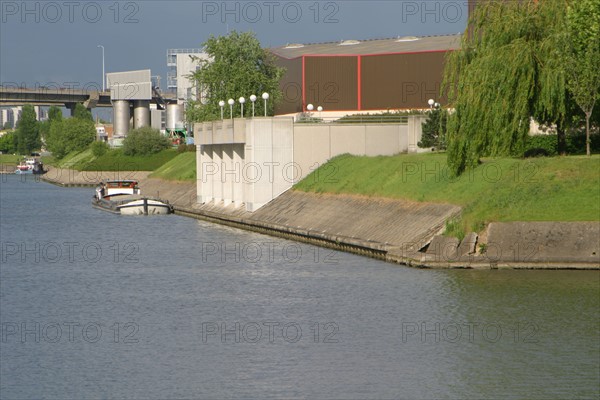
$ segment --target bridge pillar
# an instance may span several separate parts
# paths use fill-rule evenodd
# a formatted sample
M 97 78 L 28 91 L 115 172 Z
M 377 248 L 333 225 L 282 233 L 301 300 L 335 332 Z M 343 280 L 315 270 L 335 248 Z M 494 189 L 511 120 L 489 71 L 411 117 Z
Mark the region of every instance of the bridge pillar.
M 133 100 L 133 125 L 134 129 L 143 127 L 150 126 L 150 100 Z
M 96 107 L 99 101 L 99 92 L 95 91 L 89 93 L 89 97 L 88 99 L 84 101 L 83 105 L 88 109 L 92 109 L 92 108 Z
M 73 117 L 75 112 L 76 104 L 78 103 L 65 103 L 65 107 L 70 110 L 70 116 Z
M 114 136 L 119 137 L 119 136 L 123 137 L 126 136 L 129 130 L 130 118 L 130 105 L 128 100 L 113 100 L 113 109 L 114 131 Z

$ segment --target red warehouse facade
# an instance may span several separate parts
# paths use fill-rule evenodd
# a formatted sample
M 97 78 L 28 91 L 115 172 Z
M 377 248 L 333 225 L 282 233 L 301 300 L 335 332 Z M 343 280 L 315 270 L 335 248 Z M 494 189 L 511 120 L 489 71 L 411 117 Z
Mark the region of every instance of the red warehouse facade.
M 275 55 L 277 64 L 287 69 L 280 85 L 284 96 L 283 100 L 276 108 L 277 115 L 302 112 L 308 104 L 313 104 L 315 108 L 321 106 L 328 111 L 359 111 L 420 108 L 427 107 L 427 100 L 433 97 L 437 101 L 443 102 L 439 95 L 447 52 L 460 48 L 460 35 L 446 35 L 442 36 L 410 37 L 361 41 L 346 41 L 339 43 L 303 44 L 293 44 L 269 50 Z

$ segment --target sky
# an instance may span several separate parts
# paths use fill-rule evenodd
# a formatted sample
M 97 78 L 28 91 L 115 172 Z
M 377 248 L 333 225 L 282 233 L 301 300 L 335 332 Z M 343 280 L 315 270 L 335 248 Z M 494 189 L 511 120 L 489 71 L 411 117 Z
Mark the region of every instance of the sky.
M 90 88 L 102 86 L 102 50 L 98 45 L 104 46 L 105 69 L 107 73 L 151 68 L 152 75 L 160 75 L 164 91 L 166 84 L 166 51 L 171 48 L 200 48 L 210 35 L 221 36 L 232 30 L 255 32 L 263 47 L 275 47 L 293 43 L 309 43 L 396 37 L 462 33 L 466 27 L 467 13 L 467 0 L 413 1 L 396 0 L 386 1 L 188 1 L 77 1 L 73 0 L 43 1 L 0 1 L 0 83 L 4 85 Z

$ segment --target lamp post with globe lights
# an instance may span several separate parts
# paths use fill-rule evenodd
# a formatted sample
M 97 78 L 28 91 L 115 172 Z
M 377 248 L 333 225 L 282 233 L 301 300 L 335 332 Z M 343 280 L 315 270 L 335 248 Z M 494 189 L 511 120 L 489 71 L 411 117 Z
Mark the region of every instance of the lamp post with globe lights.
M 233 119 L 233 106 L 235 102 L 231 97 L 228 101 L 228 103 L 230 106 L 230 118 Z
M 311 114 L 314 108 L 313 104 L 308 104 L 306 108 L 307 108 L 308 113 L 308 117 L 310 120 Z
M 244 97 L 241 97 L 240 96 L 239 101 L 241 105 L 241 117 L 244 118 L 244 104 L 246 100 Z
M 250 99 L 252 103 L 252 116 L 254 119 L 255 111 L 255 101 L 257 100 L 257 96 L 253 94 L 250 97 Z
M 221 111 L 221 120 L 223 120 L 223 110 L 225 103 L 225 101 L 221 100 L 220 102 L 219 100 L 219 104 Z
M 267 101 L 269 98 L 269 94 L 266 92 L 262 94 L 262 97 L 264 101 L 264 115 L 266 118 L 267 114 Z

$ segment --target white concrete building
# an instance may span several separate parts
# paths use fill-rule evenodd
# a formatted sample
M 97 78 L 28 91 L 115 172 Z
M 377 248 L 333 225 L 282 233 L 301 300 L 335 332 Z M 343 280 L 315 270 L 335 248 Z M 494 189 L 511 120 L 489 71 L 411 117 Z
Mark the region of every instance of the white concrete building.
M 198 67 L 198 61 L 194 58 L 208 59 L 208 55 L 200 49 L 169 49 L 167 52 L 167 65 L 169 69 L 167 75 L 167 90 L 172 91 L 176 91 L 179 104 L 192 100 L 197 100 L 196 90 L 193 82 L 189 77 L 192 73 L 196 71 Z

